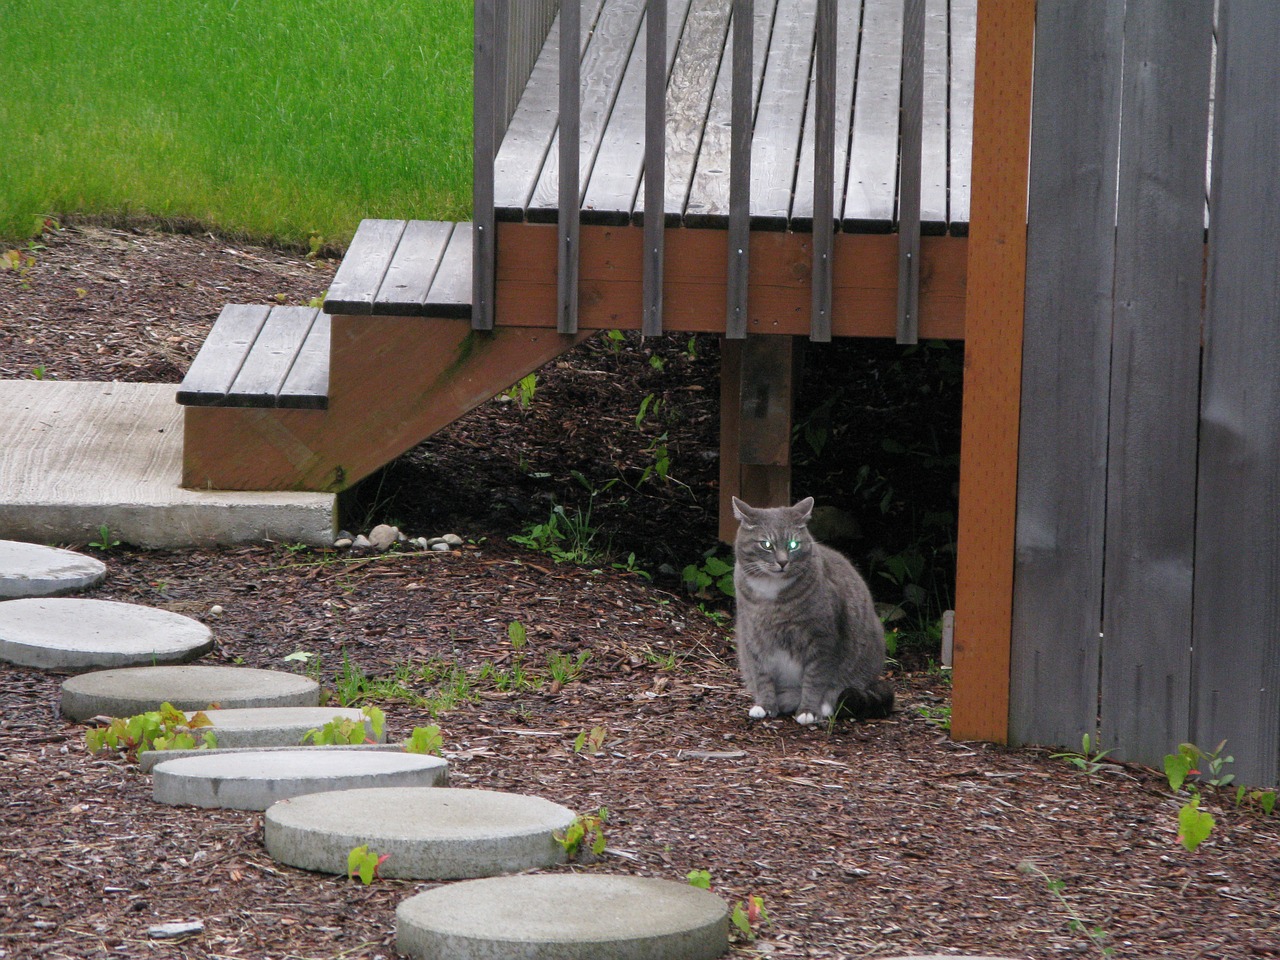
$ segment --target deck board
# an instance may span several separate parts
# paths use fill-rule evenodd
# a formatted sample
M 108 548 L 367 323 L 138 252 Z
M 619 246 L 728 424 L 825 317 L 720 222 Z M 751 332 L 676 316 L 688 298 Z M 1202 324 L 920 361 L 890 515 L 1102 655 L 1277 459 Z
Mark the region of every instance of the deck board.
M 421 312 L 427 301 L 430 288 L 453 230 L 453 223 L 433 221 L 409 221 L 405 227 L 399 243 L 375 296 L 378 312 L 414 315 Z
M 588 183 L 603 134 L 621 86 L 627 61 L 636 47 L 642 18 L 644 0 L 612 0 L 602 9 L 595 28 L 591 33 L 581 65 L 579 184 Z M 559 133 L 557 129 L 535 186 L 526 215 L 532 221 L 555 222 L 559 198 Z
M 923 120 L 921 135 L 922 150 L 920 219 L 922 232 L 932 234 L 945 233 L 948 221 L 947 195 L 948 191 L 947 133 L 948 117 L 948 0 L 926 0 L 925 25 Z
M 551 151 L 558 124 L 557 87 L 559 48 L 559 31 L 557 15 L 495 158 L 495 209 L 498 219 L 519 220 L 524 217 L 540 173 Z M 583 0 L 582 19 L 584 24 L 594 25 L 604 0 Z M 584 30 L 580 42 L 580 52 L 584 52 L 591 31 Z
M 769 54 L 756 114 L 753 139 L 750 195 L 751 225 L 753 229 L 784 229 L 787 225 L 811 72 L 816 4 L 807 0 L 780 0 L 769 44 Z
M 684 217 L 685 225 L 726 227 L 729 214 L 731 123 L 731 80 L 729 66 L 732 61 L 732 30 L 726 38 L 726 50 L 718 73 L 709 116 L 695 169 Z M 755 0 L 753 42 L 755 51 L 762 51 L 767 45 L 777 0 Z M 753 101 L 758 101 L 760 86 L 764 71 L 764 57 L 756 56 L 753 60 Z
M 888 230 L 894 219 L 896 192 L 899 93 L 902 47 L 902 0 L 865 0 L 848 178 L 845 191 L 844 230 Z
M 902 71 L 902 0 L 837 0 L 835 195 L 838 226 L 848 232 L 889 232 L 898 228 L 899 102 Z M 728 216 L 729 96 L 732 43 L 728 2 L 721 0 L 669 0 L 665 215 L 668 224 L 724 228 Z M 643 219 L 644 0 L 583 0 L 580 172 L 584 221 L 600 224 L 628 224 Z M 813 182 L 812 56 L 816 0 L 759 0 L 755 3 L 753 87 L 756 108 L 752 149 L 751 210 L 753 228 L 812 229 Z M 968 234 L 976 0 L 926 0 L 920 225 L 924 233 Z M 557 28 L 552 29 L 494 163 L 497 218 L 551 223 L 558 219 Z
M 852 115 L 862 8 L 862 0 L 839 0 L 837 7 L 837 35 L 834 176 L 834 192 L 836 211 L 842 210 L 848 159 L 849 131 Z M 806 115 L 795 189 L 792 201 L 791 224 L 794 229 L 812 230 L 814 197 L 814 117 L 811 110 Z
M 295 360 L 311 329 L 317 309 L 306 307 L 276 307 L 271 309 L 228 392 L 228 404 L 240 406 L 274 406 Z
M 732 54 L 727 39 L 731 5 L 720 0 L 694 0 L 689 10 L 668 84 L 666 104 L 665 214 L 670 222 L 682 218 L 689 194 L 699 150 L 707 127 L 717 73 L 721 69 L 723 56 Z M 632 219 L 640 219 L 644 212 L 643 175 Z
M 424 312 L 430 316 L 443 317 L 469 318 L 471 314 L 472 296 L 472 277 L 471 266 L 473 235 L 471 223 L 457 223 L 454 228 L 424 305 Z
M 645 134 L 645 88 L 647 57 L 644 41 L 640 40 L 633 55 L 628 60 L 620 89 L 602 136 L 583 199 L 583 222 L 627 224 L 635 207 L 644 168 Z M 689 5 L 689 0 L 671 0 L 668 7 L 666 72 L 669 77 Z M 641 36 L 645 22 L 642 17 Z
M 949 28 L 949 77 L 948 84 L 949 106 L 948 157 L 949 197 L 948 215 L 951 232 L 956 235 L 967 235 L 970 213 L 972 144 L 973 127 L 975 59 L 977 18 L 976 0 L 951 0 Z

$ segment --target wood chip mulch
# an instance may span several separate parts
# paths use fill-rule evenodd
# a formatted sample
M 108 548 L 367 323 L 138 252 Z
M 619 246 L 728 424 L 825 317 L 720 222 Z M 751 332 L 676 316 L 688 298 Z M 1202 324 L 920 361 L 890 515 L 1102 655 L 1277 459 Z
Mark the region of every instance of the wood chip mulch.
M 469 544 L 456 553 L 362 556 L 277 545 L 160 553 L 123 546 L 101 553 L 110 575 L 90 596 L 162 606 L 209 622 L 219 643 L 207 662 L 314 672 L 334 691 L 354 672 L 401 679 L 402 697 L 380 696 L 393 739 L 431 722 L 441 726 L 454 784 L 535 793 L 585 813 L 606 806 L 608 850 L 599 863 L 562 867 L 684 880 L 691 870 L 707 870 L 726 901 L 761 896 L 771 922 L 733 948 L 734 956 L 851 957 L 973 953 L 1019 958 L 1090 956 L 1238 959 L 1280 957 L 1280 819 L 1235 806 L 1233 790 L 1205 792 L 1217 827 L 1194 854 L 1177 843 L 1178 805 L 1161 774 L 1119 763 L 1085 774 L 1042 751 L 954 741 L 933 721 L 948 707 L 948 677 L 934 668 L 898 670 L 899 711 L 888 720 L 805 730 L 789 720 L 750 723 L 733 664 L 730 607 L 687 596 L 671 573 L 715 544 L 716 343 L 677 338 L 590 344 L 542 374 L 530 408 L 493 401 L 395 463 L 352 498 L 352 529 L 379 519 L 398 523 L 411 536 L 458 532 Z M 277 865 L 263 851 L 261 814 L 157 806 L 148 782 L 126 758 L 89 756 L 82 727 L 58 718 L 59 677 L 0 664 L 0 958 L 393 958 L 395 904 L 429 884 L 381 879 L 369 885 Z M 0 377 L 153 380 L 178 380 L 223 302 L 304 303 L 324 290 L 336 264 L 208 236 L 83 225 L 49 230 L 26 273 L 0 272 Z M 613 559 L 594 569 L 561 563 L 508 541 L 556 503 L 590 506 L 612 541 Z M 448 681 L 422 678 L 442 663 L 471 683 L 461 703 L 433 711 Z M 640 479 L 664 433 L 679 486 Z M 204 932 L 174 941 L 150 938 L 148 928 L 169 921 L 202 921 Z M 553 684 L 548 658 L 588 654 L 579 678 Z M 666 402 L 664 419 L 633 426 L 646 394 Z M 528 646 L 513 649 L 507 626 L 517 620 L 527 628 Z M 604 737 L 598 753 L 575 742 L 598 727 Z M 517 665 L 534 683 L 502 690 Z

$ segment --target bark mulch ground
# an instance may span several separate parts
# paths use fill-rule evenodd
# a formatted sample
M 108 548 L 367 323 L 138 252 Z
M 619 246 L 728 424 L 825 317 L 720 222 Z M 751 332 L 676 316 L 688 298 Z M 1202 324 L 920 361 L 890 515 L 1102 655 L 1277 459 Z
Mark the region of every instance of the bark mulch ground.
M 1205 806 L 1218 820 L 1210 839 L 1191 854 L 1177 842 L 1179 805 L 1161 774 L 1133 765 L 1104 763 L 1088 774 L 1043 751 L 952 741 L 944 730 L 949 679 L 922 656 L 904 657 L 894 676 L 900 709 L 888 720 L 805 730 L 789 720 L 749 723 L 733 664 L 731 608 L 721 597 L 690 598 L 674 573 L 715 547 L 717 350 L 714 339 L 596 340 L 541 373 L 530 402 L 492 401 L 372 478 L 347 503 L 353 532 L 380 520 L 399 523 L 409 536 L 459 533 L 469 544 L 458 553 L 361 555 L 276 544 L 202 551 L 101 550 L 110 576 L 92 595 L 164 607 L 210 622 L 220 643 L 209 661 L 312 672 L 349 703 L 375 702 L 387 711 L 392 738 L 431 722 L 441 726 L 454 784 L 536 793 L 585 813 L 606 806 L 608 851 L 597 865 L 562 867 L 677 879 L 703 869 L 726 900 L 761 896 L 772 922 L 733 947 L 736 956 L 829 957 L 968 952 L 1020 957 L 1096 956 L 1239 959 L 1280 956 L 1280 818 L 1235 805 L 1235 791 L 1205 788 Z M 126 758 L 89 756 L 82 727 L 61 721 L 56 708 L 61 678 L 0 664 L 0 957 L 301 958 L 394 957 L 393 907 L 427 884 L 380 880 L 368 885 L 278 865 L 264 853 L 259 814 L 164 807 L 150 801 L 150 783 Z M 305 303 L 325 290 L 336 264 L 205 235 L 85 226 L 51 229 L 20 269 L 0 272 L 0 378 L 178 380 L 224 302 Z M 509 541 L 548 519 L 557 504 L 571 517 L 589 510 L 603 556 L 585 567 Z M 172 920 L 202 920 L 204 933 L 175 942 L 149 939 L 148 927 Z M 829 466 L 796 478 L 799 492 L 821 492 L 838 472 Z M 861 563 L 885 547 L 870 521 L 852 552 Z M 882 383 L 864 405 L 869 412 L 894 405 Z M 507 628 L 518 620 L 529 639 L 514 648 Z M 551 661 L 582 668 L 557 682 Z M 576 743 L 595 729 L 600 749 Z

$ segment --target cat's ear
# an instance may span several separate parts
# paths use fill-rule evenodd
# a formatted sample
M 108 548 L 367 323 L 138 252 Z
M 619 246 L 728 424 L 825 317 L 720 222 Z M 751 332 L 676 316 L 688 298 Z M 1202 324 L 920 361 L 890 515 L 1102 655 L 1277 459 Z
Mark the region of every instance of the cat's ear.
M 815 501 L 813 497 L 808 497 L 795 504 L 792 508 L 796 522 L 802 524 L 807 523 L 812 514 Z
M 732 506 L 735 517 L 743 524 L 747 526 L 755 526 L 755 521 L 753 508 L 735 496 L 731 496 Z

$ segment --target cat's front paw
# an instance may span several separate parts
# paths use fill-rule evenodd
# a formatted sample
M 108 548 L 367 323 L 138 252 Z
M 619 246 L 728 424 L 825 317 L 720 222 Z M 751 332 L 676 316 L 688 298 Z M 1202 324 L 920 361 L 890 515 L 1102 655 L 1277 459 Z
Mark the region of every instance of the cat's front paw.
M 756 704 L 751 707 L 749 711 L 749 717 L 752 719 L 763 719 L 770 715 L 763 706 Z
M 805 711 L 807 712 L 800 712 L 795 714 L 794 718 L 799 724 L 807 726 L 815 724 L 818 720 L 818 718 L 815 714 Z

